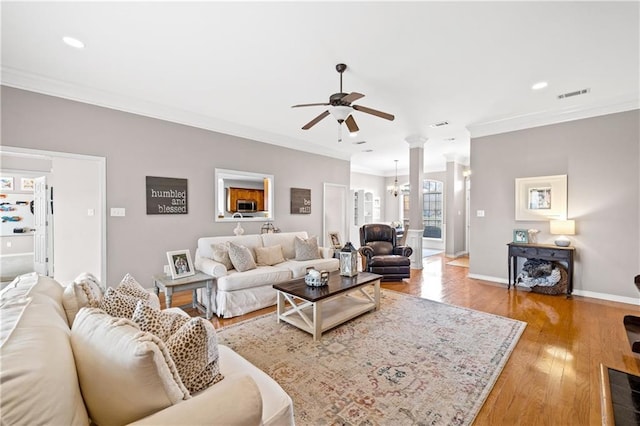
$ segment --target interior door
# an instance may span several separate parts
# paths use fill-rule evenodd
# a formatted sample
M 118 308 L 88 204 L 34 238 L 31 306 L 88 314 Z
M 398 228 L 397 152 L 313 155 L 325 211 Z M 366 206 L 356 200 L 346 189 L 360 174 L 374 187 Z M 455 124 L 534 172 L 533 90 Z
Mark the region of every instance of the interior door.
M 42 275 L 49 276 L 49 261 L 48 216 L 49 211 L 47 201 L 47 194 L 48 190 L 46 176 L 35 178 L 34 185 L 34 226 L 35 230 L 34 239 L 34 271 Z

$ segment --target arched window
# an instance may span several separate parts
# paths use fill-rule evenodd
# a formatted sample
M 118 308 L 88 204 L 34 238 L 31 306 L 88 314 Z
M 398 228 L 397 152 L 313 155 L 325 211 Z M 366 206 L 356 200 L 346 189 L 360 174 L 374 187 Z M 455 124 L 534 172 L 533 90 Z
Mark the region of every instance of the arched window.
M 443 202 L 443 182 L 427 179 L 423 181 L 423 206 L 422 210 L 423 222 L 423 237 L 441 239 L 442 233 L 444 207 Z M 409 216 L 409 210 L 410 206 L 408 185 L 403 187 L 402 196 L 402 213 L 404 222 L 406 227 Z

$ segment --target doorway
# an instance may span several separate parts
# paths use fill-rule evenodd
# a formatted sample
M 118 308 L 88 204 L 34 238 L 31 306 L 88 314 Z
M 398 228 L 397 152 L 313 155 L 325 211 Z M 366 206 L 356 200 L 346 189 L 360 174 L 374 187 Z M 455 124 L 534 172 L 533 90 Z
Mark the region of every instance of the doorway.
M 47 172 L 49 190 L 51 194 L 51 209 L 47 221 L 47 235 L 50 235 L 50 244 L 47 244 L 45 257 L 48 262 L 47 273 L 63 284 L 70 283 L 80 272 L 89 272 L 100 278 L 102 282 L 107 282 L 106 269 L 106 159 L 102 157 L 3 146 L 0 150 L 3 174 L 8 169 L 24 173 L 43 174 L 42 164 L 49 164 Z M 7 247 L 4 240 L 1 245 L 4 252 Z

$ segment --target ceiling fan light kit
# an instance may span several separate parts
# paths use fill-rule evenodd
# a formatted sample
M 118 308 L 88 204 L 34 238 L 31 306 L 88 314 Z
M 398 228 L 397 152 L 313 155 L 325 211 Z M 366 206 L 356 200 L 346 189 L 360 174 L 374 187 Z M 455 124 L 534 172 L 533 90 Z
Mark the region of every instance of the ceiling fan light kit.
M 331 115 L 337 120 L 339 128 L 338 141 L 342 141 L 341 124 L 345 123 L 351 136 L 356 136 L 359 129 L 352 114 L 354 110 L 372 115 L 392 121 L 395 119 L 394 115 L 359 105 L 352 105 L 353 102 L 365 96 L 359 92 L 344 93 L 342 87 L 342 76 L 348 65 L 340 63 L 336 65 L 336 69 L 340 76 L 340 91 L 331 95 L 328 103 L 321 103 L 301 104 L 292 106 L 292 108 L 315 106 L 327 106 L 327 109 L 302 127 L 303 130 L 308 130 L 327 116 Z

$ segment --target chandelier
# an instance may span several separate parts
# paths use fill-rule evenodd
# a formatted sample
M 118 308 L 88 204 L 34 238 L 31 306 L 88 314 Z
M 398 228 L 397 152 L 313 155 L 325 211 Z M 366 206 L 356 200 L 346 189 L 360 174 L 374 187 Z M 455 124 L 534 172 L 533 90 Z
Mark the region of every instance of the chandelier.
M 390 189 L 390 193 L 393 194 L 394 197 L 397 197 L 399 192 L 398 181 L 398 160 L 394 160 L 395 162 L 395 178 L 393 187 Z

